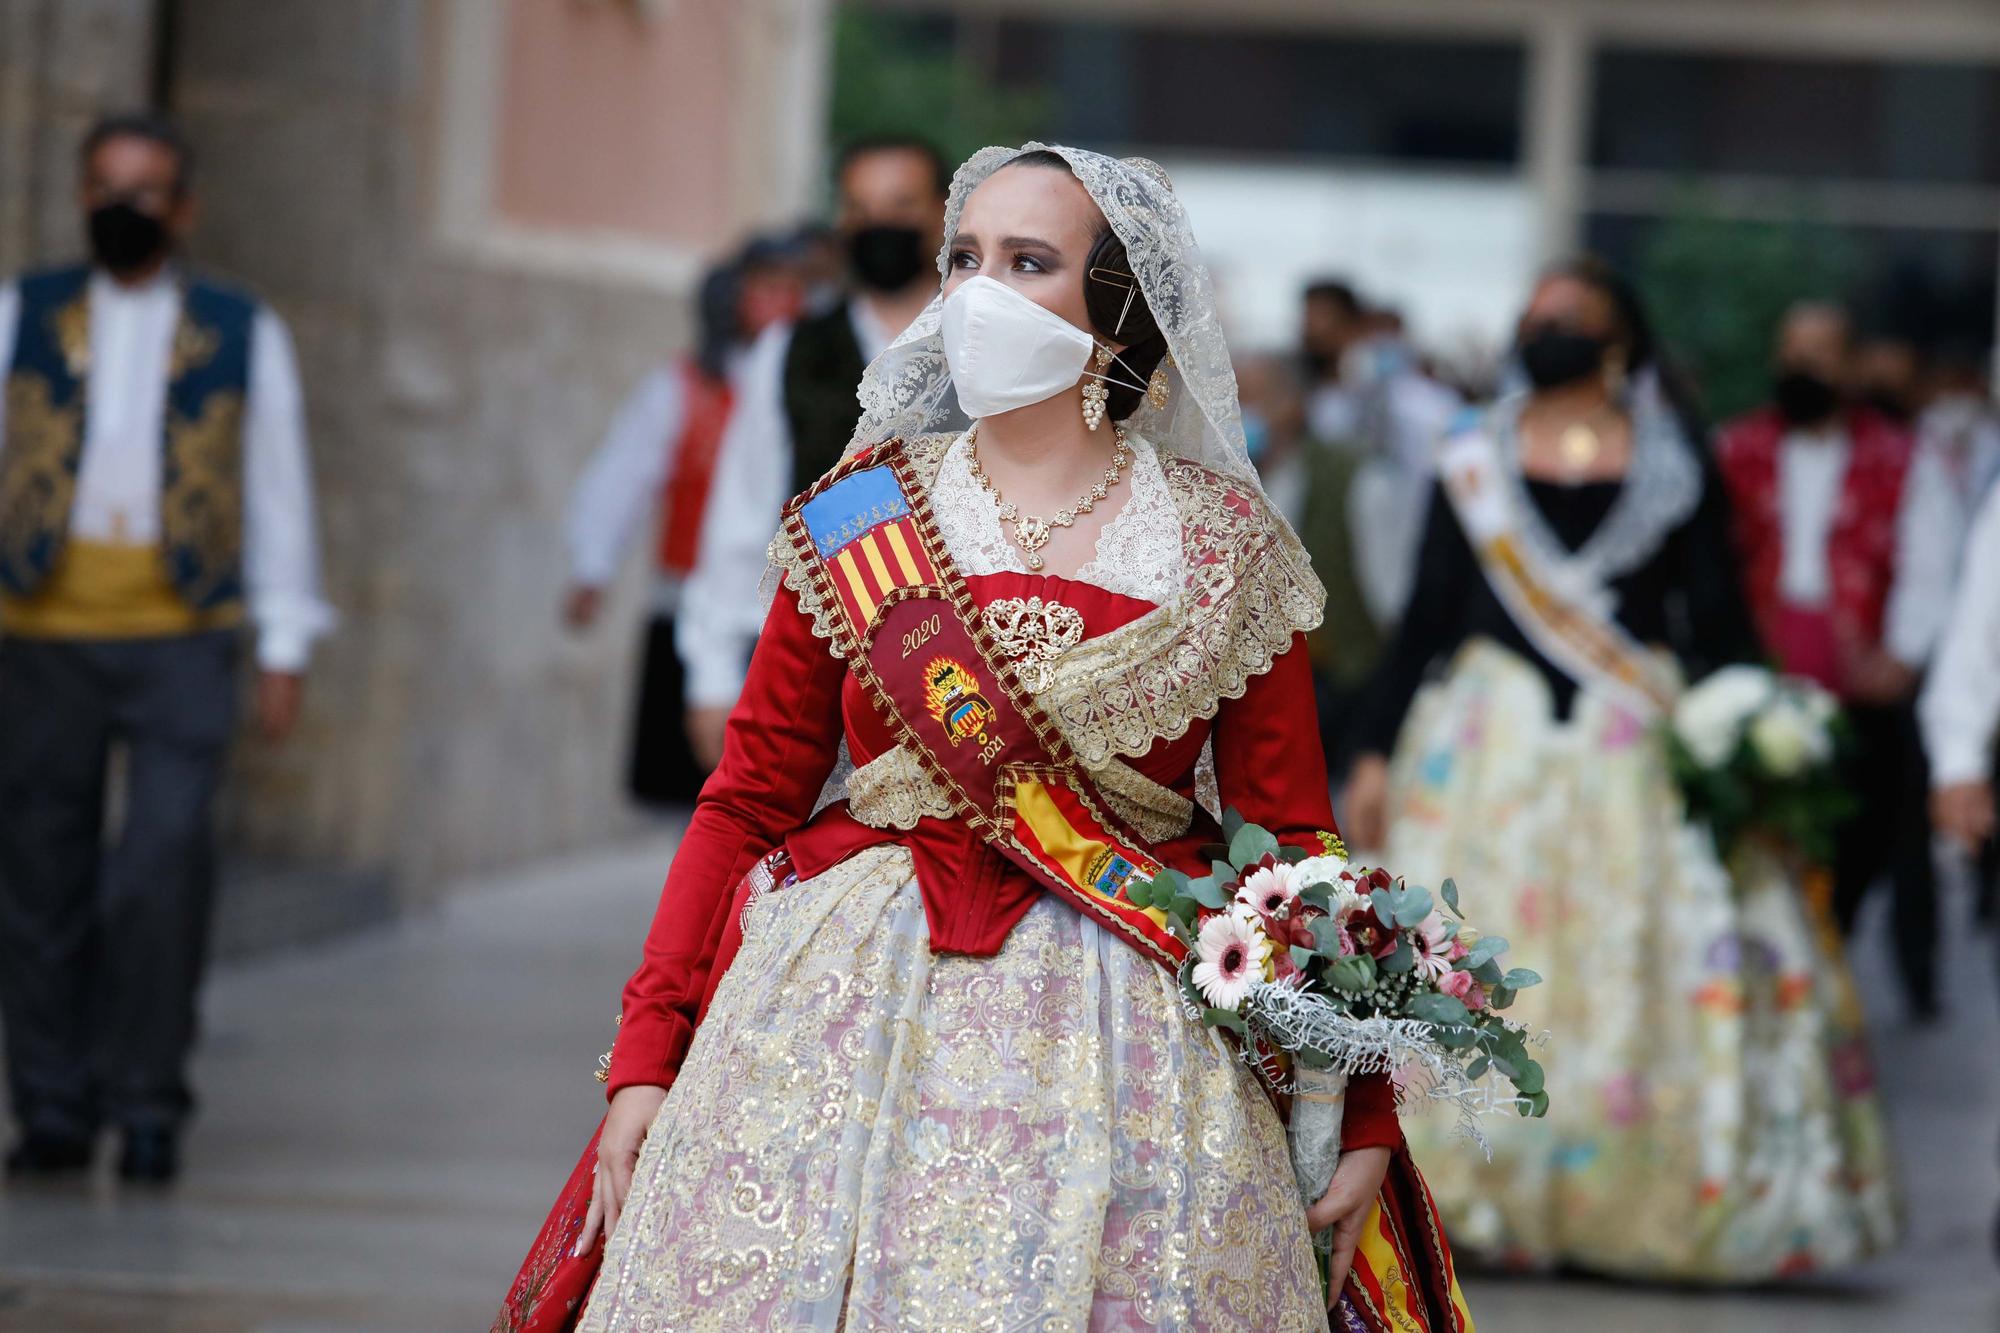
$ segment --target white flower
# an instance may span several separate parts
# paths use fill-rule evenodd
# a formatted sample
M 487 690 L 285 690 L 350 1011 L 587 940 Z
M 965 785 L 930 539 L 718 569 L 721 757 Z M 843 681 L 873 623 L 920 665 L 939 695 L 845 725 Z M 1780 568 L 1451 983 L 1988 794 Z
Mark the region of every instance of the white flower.
M 1421 977 L 1435 983 L 1452 970 L 1451 947 L 1453 942 L 1444 917 L 1434 909 L 1416 928 L 1413 941 L 1416 954 L 1415 972 Z
M 1752 748 L 1762 766 L 1775 778 L 1794 778 L 1811 764 L 1824 762 L 1831 757 L 1832 743 L 1827 727 L 1813 717 L 1812 704 L 1803 697 L 1787 692 L 1779 695 L 1751 721 L 1748 732 Z
M 1299 861 L 1291 867 L 1302 885 L 1325 884 L 1339 886 L 1340 876 L 1348 869 L 1348 861 L 1338 856 L 1327 853 Z
M 1776 682 L 1769 671 L 1751 666 L 1728 666 L 1713 673 L 1683 694 L 1673 713 L 1673 729 L 1699 763 L 1711 768 L 1722 766 L 1734 752 L 1750 720 L 1772 696 Z
M 1263 914 L 1276 917 L 1284 915 L 1296 900 L 1305 882 L 1297 874 L 1295 867 L 1282 863 L 1260 867 L 1247 876 L 1237 890 L 1235 902 L 1250 907 Z
M 1196 945 L 1197 963 L 1192 974 L 1193 983 L 1212 1007 L 1233 1011 L 1243 1003 L 1253 982 L 1260 979 L 1271 947 L 1252 912 L 1233 910 L 1217 913 L 1202 922 Z

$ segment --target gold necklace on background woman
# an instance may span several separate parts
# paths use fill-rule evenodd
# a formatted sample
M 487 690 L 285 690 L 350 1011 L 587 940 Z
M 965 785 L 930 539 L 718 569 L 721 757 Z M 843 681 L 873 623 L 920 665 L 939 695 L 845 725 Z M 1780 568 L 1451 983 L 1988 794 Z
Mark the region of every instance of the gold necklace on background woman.
M 1588 413 L 1570 420 L 1556 431 L 1557 446 L 1556 453 L 1564 479 L 1573 480 L 1588 475 L 1597 464 L 1605 449 L 1604 429 L 1617 426 L 1621 413 L 1615 400 L 1607 400 Z

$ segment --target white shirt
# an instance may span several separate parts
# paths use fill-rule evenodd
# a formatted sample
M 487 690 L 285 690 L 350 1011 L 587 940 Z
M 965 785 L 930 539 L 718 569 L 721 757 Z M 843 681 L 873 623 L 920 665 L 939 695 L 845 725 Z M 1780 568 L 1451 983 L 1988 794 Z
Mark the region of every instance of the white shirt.
M 1778 487 L 1783 537 L 1783 554 L 1777 591 L 1785 602 L 1802 609 L 1823 609 L 1831 603 L 1831 584 L 1827 550 L 1843 491 L 1851 445 L 1843 431 L 1835 430 L 1819 433 L 1789 432 L 1780 447 Z
M 1991 749 L 2000 726 L 2000 488 L 1990 490 L 1979 511 L 1964 555 L 1963 577 L 1936 660 L 1919 702 L 1919 713 L 1935 787 L 1988 778 Z
M 86 385 L 85 432 L 70 522 L 70 536 L 87 541 L 143 545 L 160 540 L 161 467 L 168 370 L 182 303 L 179 284 L 169 271 L 138 287 L 127 287 L 98 272 L 89 279 L 90 359 Z M 260 304 L 253 319 L 243 423 L 244 582 L 248 612 L 258 631 L 257 660 L 267 670 L 297 672 L 307 665 L 313 640 L 331 628 L 335 617 L 320 595 L 312 480 L 307 454 L 302 393 L 292 342 L 281 320 Z M 19 288 L 0 285 L 0 370 L 12 365 L 19 315 Z M 4 402 L 0 402 L 0 439 L 5 439 Z
M 763 621 L 760 591 L 770 539 L 775 535 L 790 488 L 794 449 L 783 399 L 783 377 L 794 326 L 785 323 L 768 329 L 746 354 L 737 405 L 722 441 L 695 568 L 684 585 L 675 630 L 676 648 L 686 671 L 686 699 L 693 708 L 732 705 L 741 689 L 750 652 Z M 886 329 L 858 297 L 848 303 L 850 323 L 865 362 L 875 359 L 899 331 Z
M 1900 662 L 1919 669 L 1930 658 L 1947 615 L 1964 524 L 1939 456 L 1920 448 L 1912 458 L 1898 512 L 1894 573 L 1885 611 L 1883 647 Z M 1831 580 L 1827 549 L 1843 500 L 1851 446 L 1843 430 L 1813 434 L 1791 431 L 1782 442 L 1779 463 L 1779 502 L 1784 548 L 1778 584 L 1782 600 L 1803 609 L 1824 608 L 1831 604 Z
M 659 366 L 643 377 L 620 407 L 572 491 L 566 526 L 572 581 L 583 586 L 600 588 L 615 580 L 622 558 L 646 517 L 658 503 L 675 464 L 673 445 L 682 428 L 686 397 L 680 372 L 672 366 Z

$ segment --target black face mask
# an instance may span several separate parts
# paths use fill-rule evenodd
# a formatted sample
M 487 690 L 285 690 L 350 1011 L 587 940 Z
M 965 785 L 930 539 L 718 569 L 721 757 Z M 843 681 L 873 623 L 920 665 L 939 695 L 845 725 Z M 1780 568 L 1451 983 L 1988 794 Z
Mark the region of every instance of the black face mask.
M 88 216 L 87 225 L 90 248 L 97 261 L 112 272 L 124 272 L 144 267 L 158 258 L 167 248 L 168 234 L 164 221 L 122 200 L 115 200 L 93 210 Z
M 1786 421 L 1794 425 L 1806 425 L 1822 421 L 1832 414 L 1838 402 L 1838 392 L 1834 386 L 1822 378 L 1807 371 L 1793 369 L 1781 371 L 1774 381 L 1774 390 L 1777 408 Z
M 864 227 L 850 235 L 848 242 L 850 264 L 855 278 L 863 287 L 880 292 L 895 292 L 907 287 L 922 272 L 925 262 L 922 233 L 916 228 L 887 225 Z
M 1607 345 L 1603 338 L 1545 327 L 1530 334 L 1522 343 L 1519 350 L 1521 364 L 1531 383 L 1536 389 L 1550 389 L 1579 381 L 1601 372 Z

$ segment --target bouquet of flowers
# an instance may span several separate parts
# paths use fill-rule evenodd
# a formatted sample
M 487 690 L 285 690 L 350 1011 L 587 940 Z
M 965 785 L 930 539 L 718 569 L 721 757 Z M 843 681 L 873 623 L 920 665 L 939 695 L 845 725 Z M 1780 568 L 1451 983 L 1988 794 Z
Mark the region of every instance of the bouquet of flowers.
M 1530 1117 L 1548 1110 L 1541 1066 L 1529 1055 L 1527 1029 L 1501 1016 L 1520 990 L 1541 982 L 1536 972 L 1501 967 L 1507 941 L 1479 934 L 1461 918 L 1456 886 L 1446 879 L 1437 897 L 1382 870 L 1350 865 L 1338 837 L 1322 832 L 1320 855 L 1288 846 L 1231 810 L 1222 821 L 1227 844 L 1210 847 L 1211 873 L 1198 878 L 1170 869 L 1127 890 L 1135 904 L 1162 912 L 1168 928 L 1191 946 L 1179 978 L 1189 1012 L 1244 1039 L 1244 1059 L 1294 1097 L 1290 1129 L 1294 1172 L 1309 1203 L 1322 1195 L 1337 1165 L 1341 1104 L 1349 1076 L 1419 1067 L 1428 1073 L 1428 1097 L 1453 1101 L 1467 1114 L 1503 1103 Z M 1490 1096 L 1480 1086 L 1492 1072 L 1511 1081 L 1512 1095 Z
M 1710 674 L 1680 697 L 1665 735 L 1671 766 L 1685 797 L 1690 816 L 1708 824 L 1720 854 L 1727 858 L 1745 834 L 1758 829 L 1792 845 L 1813 861 L 1824 865 L 1832 858 L 1837 827 L 1851 811 L 1851 799 L 1839 780 L 1835 764 L 1845 732 L 1837 703 L 1829 693 L 1810 681 L 1751 666 L 1730 666 Z

